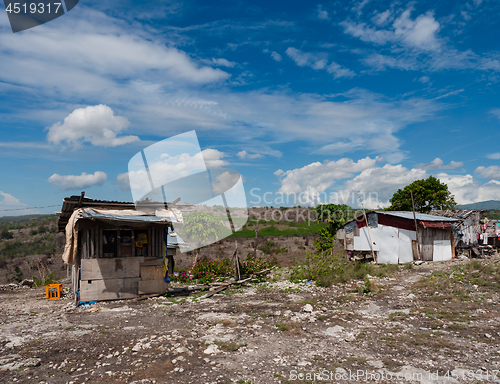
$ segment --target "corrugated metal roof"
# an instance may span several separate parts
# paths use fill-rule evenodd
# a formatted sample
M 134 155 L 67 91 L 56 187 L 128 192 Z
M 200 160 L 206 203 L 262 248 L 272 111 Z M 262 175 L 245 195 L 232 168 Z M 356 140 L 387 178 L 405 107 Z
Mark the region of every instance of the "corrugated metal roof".
M 123 214 L 125 215 L 111 214 L 104 214 L 95 212 L 93 209 L 88 208 L 83 212 L 79 213 L 82 218 L 107 219 L 116 221 L 135 222 L 141 222 L 164 223 L 168 223 L 172 222 L 176 223 L 177 221 L 175 217 L 161 217 L 150 215 L 131 215 Z
M 452 218 L 427 214 L 420 213 L 416 212 L 415 215 L 417 220 L 422 221 L 448 222 L 456 222 L 461 220 Z M 413 212 L 401 211 L 374 211 L 378 214 L 382 214 L 387 215 L 413 220 L 414 216 Z

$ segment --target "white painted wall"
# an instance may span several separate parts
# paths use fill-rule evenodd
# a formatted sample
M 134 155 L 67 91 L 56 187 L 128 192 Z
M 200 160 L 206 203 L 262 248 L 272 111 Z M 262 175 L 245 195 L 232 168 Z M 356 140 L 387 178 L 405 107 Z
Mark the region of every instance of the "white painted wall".
M 404 263 L 413 262 L 413 252 L 412 241 L 416 241 L 416 232 L 404 229 L 399 229 L 399 237 L 398 250 L 399 262 L 400 264 Z
M 451 240 L 434 240 L 433 244 L 433 261 L 439 261 L 450 260 L 452 259 L 452 255 Z

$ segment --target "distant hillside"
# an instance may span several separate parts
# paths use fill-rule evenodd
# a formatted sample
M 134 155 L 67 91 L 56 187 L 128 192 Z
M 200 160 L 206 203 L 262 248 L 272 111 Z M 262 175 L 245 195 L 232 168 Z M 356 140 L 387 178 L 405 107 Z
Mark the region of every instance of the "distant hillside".
M 469 204 L 459 205 L 458 206 L 459 209 L 468 209 L 489 210 L 500 210 L 500 201 L 498 200 L 489 200 L 491 201 L 487 201 Z

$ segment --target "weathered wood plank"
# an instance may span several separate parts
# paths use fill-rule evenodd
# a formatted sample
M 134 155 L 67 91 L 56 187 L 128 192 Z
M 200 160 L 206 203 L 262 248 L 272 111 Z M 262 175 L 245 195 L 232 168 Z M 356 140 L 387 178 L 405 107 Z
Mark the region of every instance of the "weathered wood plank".
M 142 281 L 153 280 L 163 280 L 164 276 L 164 268 L 162 265 L 158 266 L 141 266 L 140 269 L 140 273 Z
M 94 259 L 88 259 L 82 260 L 82 280 L 120 279 L 127 278 L 140 277 L 140 264 L 144 261 L 144 257 L 133 257 L 131 258 Z
M 145 280 L 139 281 L 138 286 L 138 293 L 140 294 L 166 293 L 168 289 L 168 284 L 162 279 L 160 280 Z
M 138 297 L 138 284 L 141 278 L 127 278 L 123 279 L 89 280 L 91 281 L 82 280 L 80 287 L 80 301 L 97 301 L 106 300 L 125 299 Z

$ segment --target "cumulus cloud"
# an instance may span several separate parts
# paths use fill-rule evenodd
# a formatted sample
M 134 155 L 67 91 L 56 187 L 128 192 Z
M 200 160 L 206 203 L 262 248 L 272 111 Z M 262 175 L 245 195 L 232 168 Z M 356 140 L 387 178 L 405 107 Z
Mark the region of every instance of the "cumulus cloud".
M 419 164 L 416 165 L 417 168 L 426 170 L 447 169 L 455 169 L 459 167 L 463 166 L 463 162 L 450 161 L 449 165 L 444 165 L 444 161 L 439 158 L 435 158 L 432 162 L 429 163 Z
M 374 208 L 384 208 L 390 205 L 389 200 L 396 191 L 416 180 L 427 177 L 425 170 L 415 169 L 408 169 L 400 164 L 396 165 L 387 164 L 382 167 L 371 167 L 364 170 L 358 175 L 352 179 L 345 182 L 340 191 L 332 196 L 349 197 L 352 203 L 353 197 L 357 198 L 358 191 L 359 191 L 364 202 L 365 207 Z
M 237 156 L 241 159 L 250 159 L 261 158 L 265 157 L 263 155 L 259 153 L 251 154 L 246 151 L 247 150 L 243 150 L 239 152 L 238 151 Z
M 221 159 L 227 156 L 224 152 L 219 151 L 215 149 L 206 149 L 202 151 L 203 158 L 208 168 L 214 168 L 221 167 L 225 166 L 229 164 L 227 161 Z
M 389 200 L 397 190 L 403 188 L 414 181 L 427 178 L 429 175 L 425 169 L 413 168 L 409 169 L 400 164 L 386 164 L 380 167 L 376 165 L 381 159 L 371 159 L 367 157 L 356 162 L 348 158 L 343 159 L 333 162 L 313 163 L 303 167 L 284 172 L 280 169 L 274 173 L 280 180 L 281 186 L 277 193 L 297 196 L 312 205 L 319 203 L 347 204 L 355 207 L 360 205 L 360 198 L 366 208 L 379 209 L 390 206 Z M 459 205 L 488 200 L 497 199 L 500 193 L 500 180 L 492 180 L 487 183 L 482 184 L 469 174 L 463 175 L 450 175 L 446 173 L 440 173 L 435 176 L 442 182 L 447 184 L 450 191 Z M 491 172 L 496 171 L 500 177 L 500 166 L 499 169 L 490 169 Z
M 46 181 L 57 186 L 63 190 L 80 189 L 86 188 L 97 185 L 103 185 L 107 179 L 107 174 L 101 171 L 97 171 L 93 174 L 88 174 L 84 172 L 80 175 L 69 175 L 63 176 L 58 174 L 54 174 Z
M 0 192 L 0 196 L 4 197 L 2 198 L 4 199 L 0 200 L 0 205 L 8 205 L 12 206 L 17 205 L 24 205 L 26 204 L 22 204 L 20 200 L 12 195 L 8 193 L 1 191 Z
M 322 163 L 316 162 L 303 167 L 287 171 L 281 174 L 280 183 L 281 185 L 278 192 L 287 195 L 293 195 L 306 194 L 307 200 L 313 203 L 318 201 L 323 193 L 338 180 L 353 177 L 354 174 L 374 166 L 377 160 L 366 157 L 355 162 L 351 159 L 343 158 L 337 161 L 329 161 Z
M 126 136 L 118 137 L 116 136 L 128 127 L 129 122 L 126 118 L 119 116 L 115 116 L 111 108 L 106 105 L 101 104 L 94 106 L 89 106 L 85 108 L 78 108 L 65 118 L 63 122 L 57 122 L 48 129 L 47 140 L 54 144 L 66 143 L 76 145 L 83 142 L 88 142 L 95 146 L 114 147 L 140 140 L 137 136 Z
M 493 165 L 493 166 L 486 167 L 482 166 L 477 167 L 474 173 L 479 175 L 484 178 L 500 180 L 500 166 Z

